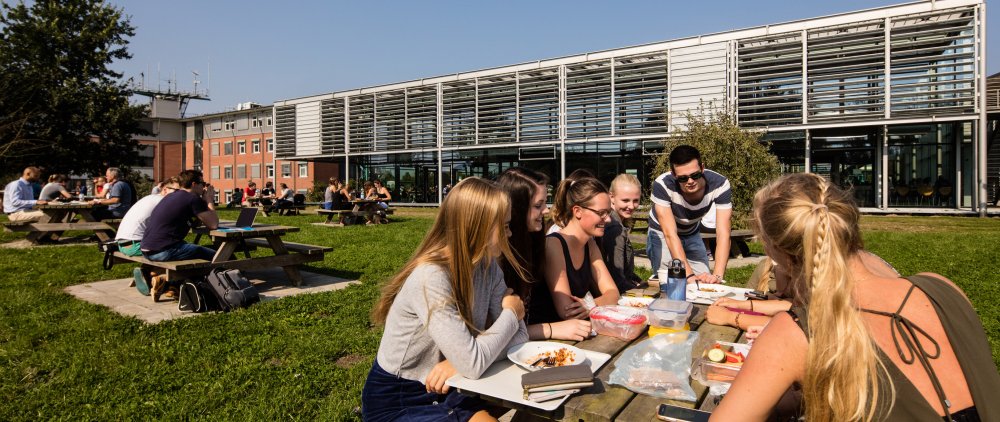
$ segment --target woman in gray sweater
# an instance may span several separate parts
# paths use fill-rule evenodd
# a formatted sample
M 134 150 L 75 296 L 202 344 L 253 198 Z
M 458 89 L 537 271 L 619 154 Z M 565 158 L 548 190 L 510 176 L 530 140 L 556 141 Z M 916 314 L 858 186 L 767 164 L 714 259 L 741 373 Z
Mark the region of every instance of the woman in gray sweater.
M 523 302 L 506 287 L 498 261 L 501 256 L 514 263 L 507 241 L 509 235 L 510 209 L 508 196 L 493 183 L 480 178 L 470 177 L 457 184 L 445 199 L 433 226 L 408 263 L 385 287 L 372 313 L 374 321 L 385 325 L 378 352 L 362 392 L 362 416 L 366 421 L 419 420 L 492 420 L 486 403 L 449 389 L 444 381 L 456 374 L 477 379 L 495 361 L 505 357 L 508 347 L 528 341 L 523 319 L 525 312 Z

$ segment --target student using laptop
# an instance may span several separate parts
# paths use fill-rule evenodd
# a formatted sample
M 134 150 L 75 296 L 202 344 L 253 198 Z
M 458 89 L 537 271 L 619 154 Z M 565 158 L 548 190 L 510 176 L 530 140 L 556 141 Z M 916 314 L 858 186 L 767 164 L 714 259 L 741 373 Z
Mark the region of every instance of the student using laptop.
M 141 248 L 144 256 L 151 261 L 169 261 L 189 259 L 213 259 L 216 251 L 202 246 L 185 243 L 184 238 L 192 227 L 191 222 L 196 218 L 209 229 L 216 229 L 218 225 L 218 217 L 215 211 L 209 209 L 207 203 L 203 197 L 205 183 L 201 172 L 196 170 L 186 170 L 180 173 L 180 190 L 163 198 L 156 207 L 147 223 L 146 232 L 141 242 Z

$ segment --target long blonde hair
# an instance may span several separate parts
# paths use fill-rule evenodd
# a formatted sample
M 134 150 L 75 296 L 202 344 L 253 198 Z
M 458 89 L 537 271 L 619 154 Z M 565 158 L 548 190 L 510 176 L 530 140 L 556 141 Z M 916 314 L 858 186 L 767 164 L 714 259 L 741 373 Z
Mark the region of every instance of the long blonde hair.
M 849 194 L 814 174 L 788 174 L 758 191 L 754 198 L 753 221 L 756 234 L 774 250 L 790 257 L 791 268 L 786 268 L 793 281 L 794 295 L 808 307 L 808 347 L 803 388 L 807 421 L 869 421 L 878 418 L 881 410 L 890 408 L 894 398 L 891 386 L 883 390 L 878 374 L 886 369 L 876 356 L 877 348 L 852 297 L 856 281 L 849 272 L 848 261 L 862 246 L 859 228 L 859 211 Z
M 489 264 L 495 258 L 491 252 L 491 247 L 497 248 L 505 259 L 513 264 L 515 271 L 523 275 L 524 270 L 518 266 L 506 240 L 505 220 L 510 210 L 508 195 L 494 183 L 477 177 L 468 177 L 456 185 L 445 198 L 434 224 L 416 251 L 400 272 L 383 287 L 381 296 L 372 312 L 372 318 L 376 323 L 384 324 L 392 304 L 407 279 L 416 268 L 425 264 L 436 265 L 447 271 L 453 296 L 452 299 L 470 332 L 478 332 L 472 322 L 472 308 L 474 301 L 473 277 L 477 266 Z

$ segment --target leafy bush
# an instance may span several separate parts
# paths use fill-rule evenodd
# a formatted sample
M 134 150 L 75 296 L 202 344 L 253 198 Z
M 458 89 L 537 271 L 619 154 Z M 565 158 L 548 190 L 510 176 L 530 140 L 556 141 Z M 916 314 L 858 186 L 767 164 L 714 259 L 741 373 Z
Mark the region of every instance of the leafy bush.
M 325 191 L 328 185 L 328 184 L 320 180 L 314 180 L 312 188 L 308 189 L 306 196 L 306 201 L 313 202 L 323 202 L 325 198 Z
M 665 153 L 658 157 L 653 176 L 654 181 L 660 174 L 670 171 L 669 160 L 669 151 L 680 145 L 692 145 L 701 152 L 704 166 L 727 177 L 732 187 L 733 203 L 733 217 L 732 222 L 734 228 L 748 228 L 753 195 L 759 188 L 780 175 L 780 167 L 777 157 L 769 152 L 769 143 L 761 142 L 764 132 L 748 130 L 738 127 L 735 116 L 724 111 L 707 111 L 703 106 L 696 112 L 686 112 L 687 127 L 676 131 L 676 135 L 664 140 Z

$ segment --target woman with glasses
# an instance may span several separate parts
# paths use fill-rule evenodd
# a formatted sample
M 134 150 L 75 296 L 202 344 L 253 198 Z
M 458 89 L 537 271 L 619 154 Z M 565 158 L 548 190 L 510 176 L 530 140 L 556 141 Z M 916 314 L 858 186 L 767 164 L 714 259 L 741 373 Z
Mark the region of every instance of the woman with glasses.
M 588 177 L 574 180 L 563 180 L 558 187 L 555 199 L 555 219 L 562 229 L 546 237 L 545 275 L 553 313 L 547 316 L 554 320 L 587 319 L 591 308 L 596 305 L 615 305 L 619 298 L 618 289 L 602 258 L 600 250 L 594 238 L 604 236 L 604 226 L 610 222 L 613 210 L 607 188 L 597 179 Z M 593 302 L 588 301 L 588 296 L 593 297 Z M 545 300 L 545 298 L 533 298 L 533 300 Z

